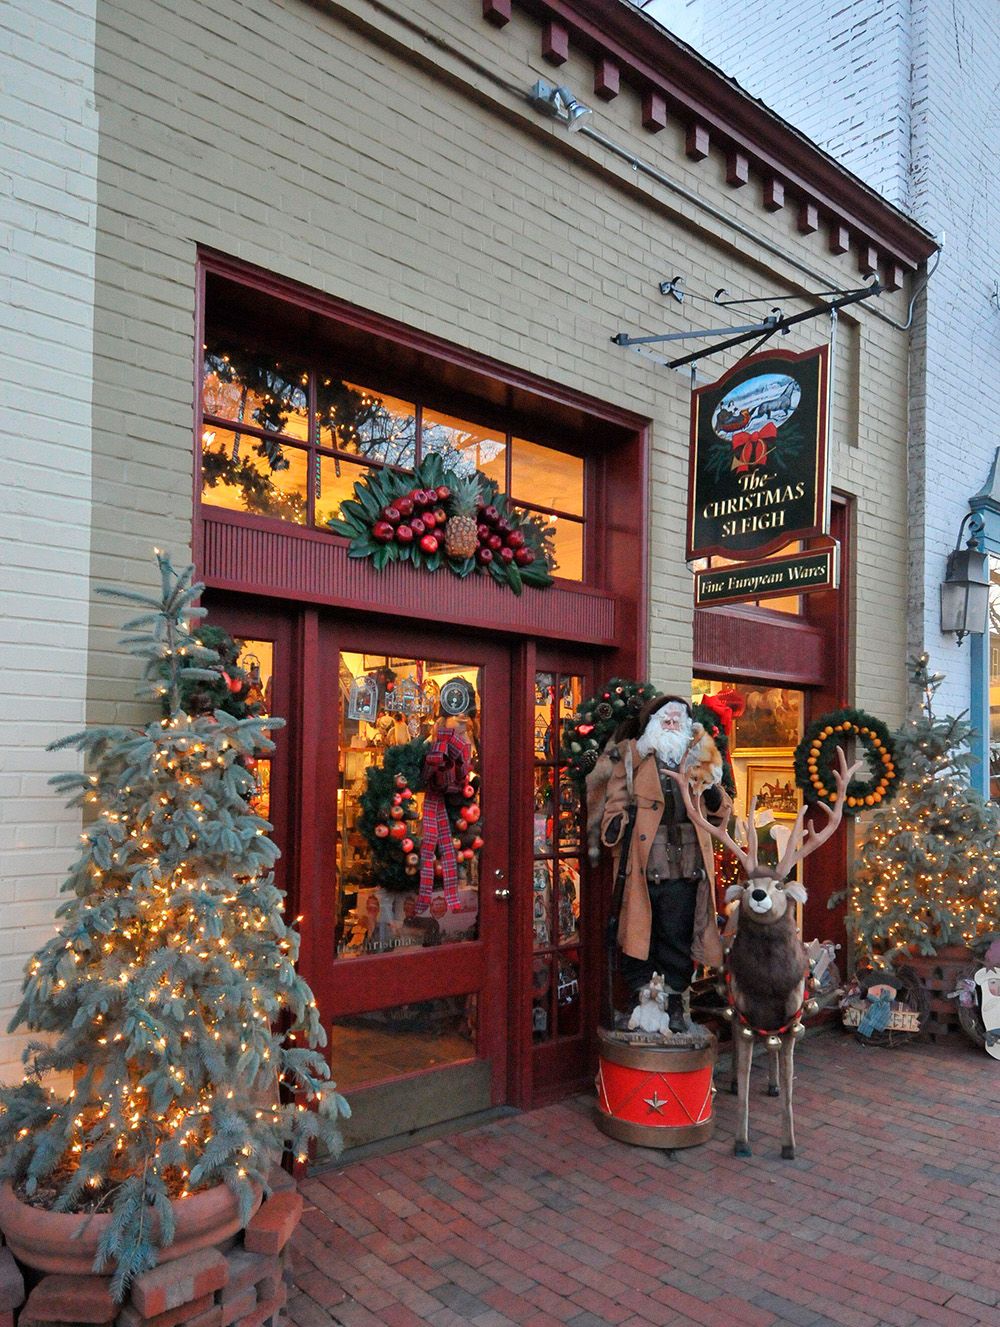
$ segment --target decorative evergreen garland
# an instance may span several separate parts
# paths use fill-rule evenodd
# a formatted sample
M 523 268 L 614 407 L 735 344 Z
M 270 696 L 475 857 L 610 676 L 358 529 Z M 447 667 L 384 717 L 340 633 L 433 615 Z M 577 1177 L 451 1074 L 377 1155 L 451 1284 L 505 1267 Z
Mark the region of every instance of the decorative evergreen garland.
M 862 711 L 848 707 L 824 715 L 810 724 L 795 751 L 794 764 L 796 780 L 809 803 L 822 801 L 830 805 L 837 789 L 833 773 L 836 747 L 852 733 L 862 746 L 875 773 L 850 781 L 845 799 L 845 814 L 853 814 L 874 807 L 893 797 L 900 783 L 894 740 L 884 722 Z
M 560 760 L 569 764 L 568 773 L 584 795 L 587 776 L 593 769 L 603 748 L 621 723 L 628 719 L 636 719 L 645 704 L 662 693 L 651 684 L 614 677 L 595 695 L 582 702 L 573 716 L 563 721 Z M 692 720 L 702 724 L 718 746 L 723 762 L 722 786 L 730 796 L 735 796 L 735 783 L 728 753 L 728 740 L 721 727 L 719 715 L 705 704 L 692 705 Z
M 586 778 L 596 764 L 601 751 L 620 723 L 629 718 L 636 719 L 643 706 L 659 693 L 653 685 L 612 677 L 597 694 L 582 702 L 573 716 L 563 720 L 560 760 L 568 764 L 570 776 L 583 793 Z
M 480 499 L 476 508 L 477 536 L 476 550 L 470 557 L 451 557 L 446 548 L 445 529 L 448 519 L 456 514 L 452 491 L 457 479 L 438 453 L 431 453 L 410 473 L 388 468 L 368 470 L 354 486 L 354 498 L 341 502 L 340 515 L 327 523 L 331 530 L 350 539 L 349 557 L 370 558 L 378 571 L 392 562 L 409 562 L 434 573 L 445 566 L 462 580 L 475 572 L 489 577 L 520 595 L 524 585 L 546 587 L 552 584 L 553 532 L 540 515 L 524 514 L 511 505 L 493 480 L 478 472 Z
M 366 788 L 360 799 L 361 813 L 357 826 L 371 847 L 371 883 L 396 893 L 416 890 L 419 878 L 420 820 L 415 794 L 423 790 L 423 763 L 432 743 L 418 737 L 409 743 L 387 747 L 382 766 L 370 766 L 366 771 Z M 472 775 L 460 800 L 445 799 L 458 861 L 472 862 L 483 846 L 481 814 L 478 799 L 479 775 Z

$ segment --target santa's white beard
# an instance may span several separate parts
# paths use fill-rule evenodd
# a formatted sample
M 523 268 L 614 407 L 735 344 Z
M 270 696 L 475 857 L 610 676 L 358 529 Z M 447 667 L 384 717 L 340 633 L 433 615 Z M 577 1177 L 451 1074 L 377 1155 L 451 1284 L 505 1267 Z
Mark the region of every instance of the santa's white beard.
M 684 722 L 678 730 L 665 729 L 658 723 L 654 714 L 647 726 L 646 730 L 637 741 L 637 750 L 642 757 L 654 752 L 664 763 L 675 767 L 679 766 L 692 740 L 691 721 Z

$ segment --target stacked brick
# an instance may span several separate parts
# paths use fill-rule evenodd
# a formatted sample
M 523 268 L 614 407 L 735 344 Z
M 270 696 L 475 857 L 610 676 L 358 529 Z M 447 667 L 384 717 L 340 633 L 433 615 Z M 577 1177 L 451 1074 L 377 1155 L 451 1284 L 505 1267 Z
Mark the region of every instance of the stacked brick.
M 286 1186 L 274 1193 L 260 1208 L 241 1235 L 164 1263 L 134 1280 L 127 1302 L 117 1305 L 111 1297 L 109 1276 L 44 1274 L 25 1299 L 20 1270 L 8 1249 L 0 1250 L 0 1327 L 115 1327 L 279 1327 L 291 1276 L 289 1241 L 301 1216 L 304 1202 L 289 1178 Z

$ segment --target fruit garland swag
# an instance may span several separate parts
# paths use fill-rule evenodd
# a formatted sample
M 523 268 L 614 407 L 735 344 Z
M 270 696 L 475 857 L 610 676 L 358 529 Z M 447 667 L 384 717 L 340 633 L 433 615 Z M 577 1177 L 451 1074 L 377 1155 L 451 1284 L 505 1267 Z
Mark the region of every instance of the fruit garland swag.
M 520 595 L 524 585 L 546 587 L 552 584 L 552 530 L 540 516 L 527 515 L 511 506 L 494 481 L 477 471 L 465 476 L 448 469 L 439 453 L 432 453 L 409 473 L 386 468 L 368 470 L 354 486 L 354 497 L 341 503 L 339 516 L 328 520 L 329 529 L 350 539 L 349 557 L 370 558 L 378 571 L 392 562 L 408 562 L 433 572 L 445 567 L 462 579 L 474 573 L 486 575 Z
M 866 777 L 851 780 L 845 798 L 845 814 L 856 814 L 890 799 L 897 791 L 899 779 L 894 742 L 884 722 L 860 710 L 845 708 L 824 715 L 810 724 L 795 752 L 794 764 L 796 780 L 808 802 L 824 801 L 829 806 L 835 794 L 834 763 L 836 747 L 853 735 L 863 747 L 873 772 Z
M 370 766 L 366 772 L 367 786 L 360 799 L 361 811 L 358 827 L 372 848 L 371 882 L 395 893 L 418 890 L 420 858 L 419 814 L 414 794 L 423 790 L 423 764 L 431 744 L 419 738 L 409 743 L 387 748 L 383 766 Z M 484 845 L 478 797 L 478 775 L 471 775 L 460 801 L 446 801 L 457 862 L 471 863 Z M 442 876 L 439 862 L 435 868 L 436 881 Z

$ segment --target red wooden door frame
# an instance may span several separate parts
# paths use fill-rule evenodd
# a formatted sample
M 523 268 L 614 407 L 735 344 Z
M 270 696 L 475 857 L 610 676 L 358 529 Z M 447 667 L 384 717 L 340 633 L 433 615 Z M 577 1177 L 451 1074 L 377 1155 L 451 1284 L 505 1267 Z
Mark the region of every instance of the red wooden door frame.
M 508 887 L 511 874 L 507 772 L 511 765 L 510 688 L 510 653 L 506 647 L 480 637 L 404 627 L 381 620 L 369 623 L 341 615 L 321 614 L 316 635 L 316 684 L 310 722 L 316 732 L 302 776 L 315 788 L 310 856 L 303 864 L 301 909 L 314 920 L 301 959 L 302 971 L 314 989 L 324 1020 L 439 996 L 477 993 L 477 1056 L 491 1063 L 491 1095 L 495 1105 L 508 1100 L 510 1038 L 507 1034 L 511 910 L 509 900 L 496 898 L 497 887 Z M 449 945 L 336 960 L 333 951 L 335 921 L 332 883 L 335 871 L 337 831 L 335 804 L 338 758 L 338 663 L 343 650 L 482 666 L 480 737 L 484 845 L 480 857 L 479 939 Z

